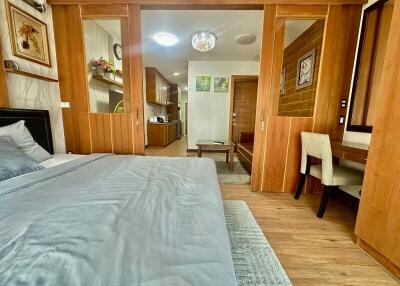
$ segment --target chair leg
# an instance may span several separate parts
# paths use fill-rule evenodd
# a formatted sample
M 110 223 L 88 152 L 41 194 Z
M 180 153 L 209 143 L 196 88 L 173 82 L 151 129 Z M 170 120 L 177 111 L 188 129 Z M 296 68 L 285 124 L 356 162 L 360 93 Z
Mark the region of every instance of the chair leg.
M 329 199 L 335 187 L 331 186 L 324 186 L 319 208 L 317 215 L 318 218 L 322 218 L 325 212 L 328 202 Z
M 294 197 L 296 200 L 299 199 L 300 196 L 302 192 L 306 178 L 307 175 L 301 173 L 301 176 L 298 184 L 297 187 L 295 194 L 295 197 Z

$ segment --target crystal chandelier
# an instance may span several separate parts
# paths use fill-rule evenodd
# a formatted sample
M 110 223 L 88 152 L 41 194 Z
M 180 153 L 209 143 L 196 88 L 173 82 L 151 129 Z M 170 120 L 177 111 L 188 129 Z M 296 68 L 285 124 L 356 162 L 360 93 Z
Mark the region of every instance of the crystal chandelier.
M 196 50 L 203 52 L 209 51 L 215 47 L 217 38 L 216 37 L 213 33 L 204 31 L 200 31 L 195 33 L 192 35 L 192 47 Z

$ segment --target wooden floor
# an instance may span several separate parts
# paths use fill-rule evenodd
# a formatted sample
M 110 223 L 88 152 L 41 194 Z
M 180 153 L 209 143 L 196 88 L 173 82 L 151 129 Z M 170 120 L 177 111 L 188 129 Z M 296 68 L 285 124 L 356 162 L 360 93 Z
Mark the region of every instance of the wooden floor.
M 247 185 L 221 185 L 222 199 L 237 200 L 243 200 L 247 203 L 294 285 L 348 285 L 373 286 L 400 285 L 399 281 L 394 279 L 387 271 L 355 245 L 353 231 L 355 223 L 356 210 L 348 205 L 342 203 L 337 199 L 331 200 L 323 219 L 316 218 L 315 213 L 320 200 L 320 195 L 302 195 L 298 201 L 294 200 L 293 194 L 283 193 L 252 193 Z
M 283 193 L 252 193 L 247 185 L 221 185 L 221 191 L 224 199 L 235 200 L 243 200 L 247 203 L 294 285 L 310 286 L 315 285 L 334 285 L 381 286 L 400 285 L 399 281 L 394 279 L 389 273 L 374 260 L 357 247 L 354 240 L 354 230 L 356 215 L 356 209 L 337 200 L 331 200 L 323 219 L 316 218 L 315 213 L 319 203 L 320 195 L 302 195 L 299 201 L 294 200 L 293 194 Z M 181 140 L 177 140 L 165 147 L 147 147 L 145 154 L 151 156 L 169 156 L 186 157 L 187 140 L 184 136 Z
M 179 157 L 186 157 L 187 145 L 187 138 L 186 136 L 182 136 L 182 138 L 173 142 L 165 147 L 151 146 L 146 147 L 145 151 L 145 155 L 152 156 L 158 156 Z

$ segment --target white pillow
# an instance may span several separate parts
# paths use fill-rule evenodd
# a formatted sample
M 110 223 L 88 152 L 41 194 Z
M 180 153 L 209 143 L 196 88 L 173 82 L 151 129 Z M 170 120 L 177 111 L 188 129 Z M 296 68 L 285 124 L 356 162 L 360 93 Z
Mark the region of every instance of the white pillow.
M 31 135 L 28 129 L 26 128 L 24 119 L 13 124 L 2 127 L 0 127 L 0 136 L 5 135 L 10 136 L 17 146 L 23 151 L 31 158 L 38 163 L 50 159 L 51 155 L 36 142 Z

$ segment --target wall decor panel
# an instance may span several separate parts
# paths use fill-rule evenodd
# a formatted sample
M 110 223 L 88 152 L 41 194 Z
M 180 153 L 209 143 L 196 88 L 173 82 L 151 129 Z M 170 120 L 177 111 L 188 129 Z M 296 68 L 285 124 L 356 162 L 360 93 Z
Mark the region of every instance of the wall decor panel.
M 113 114 L 111 118 L 112 122 L 112 132 L 113 148 L 113 152 L 117 154 L 133 154 L 133 130 L 132 126 L 133 120 L 133 114 Z
M 268 138 L 265 149 L 265 165 L 264 170 L 265 174 L 263 182 L 263 189 L 269 192 L 283 192 L 284 179 L 286 167 L 286 161 L 288 150 L 291 118 L 287 117 L 282 117 L 274 116 L 268 118 L 266 129 L 266 137 Z
M 313 118 L 302 118 L 292 117 L 290 123 L 290 129 L 287 150 L 286 167 L 285 171 L 283 191 L 286 192 L 294 192 L 300 177 L 301 153 L 302 148 L 301 145 L 301 131 L 311 132 L 312 130 Z
M 14 108 L 22 108 L 41 109 L 48 110 L 50 114 L 54 148 L 56 153 L 65 153 L 65 144 L 63 128 L 60 93 L 58 83 L 44 81 L 24 76 L 7 73 L 5 77 L 7 88 L 9 107 Z M 0 19 L 3 19 L 0 24 L 0 39 L 2 54 L 4 60 L 11 60 L 16 62 L 21 70 L 35 74 L 55 79 L 58 77 L 52 14 L 52 7 L 49 6 L 45 13 L 41 13 L 31 7 L 22 1 L 18 0 L 7 0 L 12 4 L 41 20 L 46 23 L 47 27 L 50 56 L 52 66 L 48 67 L 14 56 L 12 50 L 10 39 L 10 34 L 8 25 L 6 5 L 6 0 L 0 0 Z M 2 78 L 0 74 L 0 87 Z M 1 64 L 3 67 L 3 60 L 1 60 Z
M 112 153 L 113 151 L 112 135 L 111 120 L 111 114 L 107 113 L 89 113 L 90 122 L 91 138 L 92 148 L 92 152 L 97 153 Z

